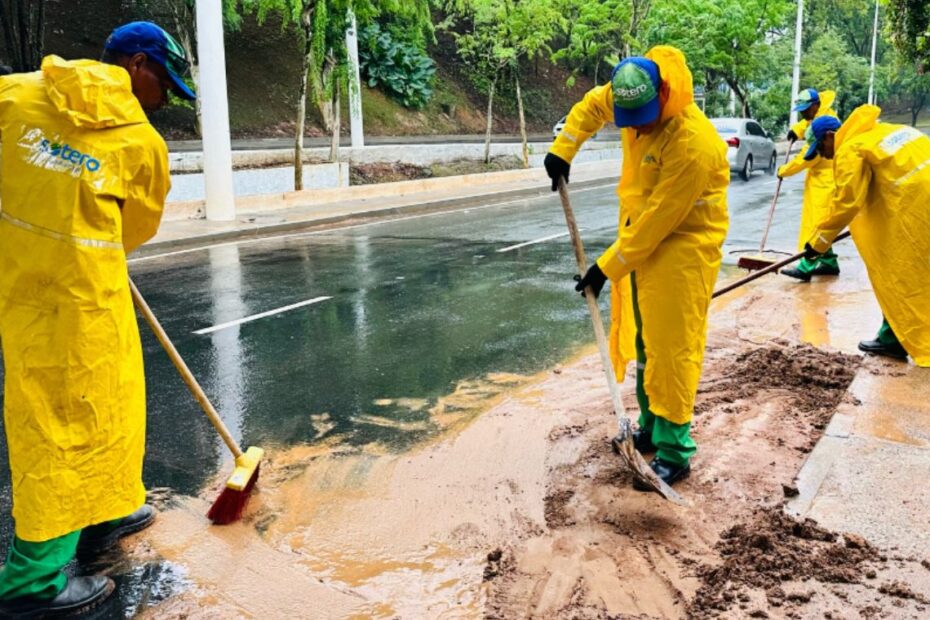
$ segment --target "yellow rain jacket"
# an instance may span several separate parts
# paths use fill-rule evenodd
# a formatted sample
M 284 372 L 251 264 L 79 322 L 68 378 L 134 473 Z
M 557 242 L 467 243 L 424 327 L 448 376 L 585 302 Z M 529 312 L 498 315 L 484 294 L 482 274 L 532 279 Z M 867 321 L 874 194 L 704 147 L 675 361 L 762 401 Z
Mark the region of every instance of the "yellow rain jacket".
M 808 121 L 802 119 L 791 128 L 802 138 L 802 147 L 796 158 L 778 168 L 778 176 L 786 178 L 806 170 L 801 219 L 798 242 L 798 251 L 802 250 L 809 239 L 816 223 L 824 218 L 834 189 L 833 162 L 818 156 L 809 161 L 803 160 L 808 148 L 803 138 L 809 125 Z M 837 117 L 832 107 L 836 95 L 835 91 L 825 91 L 821 93 L 821 106 L 815 117 L 830 116 Z
M 839 233 L 848 226 L 858 250 L 864 261 L 880 307 L 898 339 L 919 366 L 930 367 L 930 138 L 912 127 L 878 122 L 880 108 L 864 104 L 855 110 L 836 134 L 834 168 L 836 188 L 826 214 L 816 225 L 808 241 L 815 250 L 824 251 Z
M 0 78 L 0 134 L 3 154 L 0 182 L 0 333 L 5 365 L 4 412 L 10 462 L 16 536 L 25 541 L 40 542 L 132 513 L 146 501 L 141 477 L 145 435 L 145 385 L 139 333 L 129 291 L 126 254 L 156 233 L 169 185 L 167 148 L 132 94 L 129 74 L 121 68 L 92 61 L 67 61 L 49 55 L 38 72 Z
M 618 380 L 626 362 L 635 358 L 635 327 L 631 304 L 629 273 L 635 272 L 646 357 L 644 383 L 653 413 L 677 424 L 690 422 L 705 348 L 707 310 L 722 258 L 721 248 L 728 228 L 727 199 L 729 171 L 725 144 L 693 100 L 693 81 L 682 52 L 670 46 L 657 46 L 645 54 L 660 67 L 661 78 L 670 85 L 670 97 L 661 114 L 661 123 L 651 134 L 638 136 L 633 129 L 621 129 L 624 158 L 618 192 L 620 203 L 618 239 L 596 262 L 612 282 L 611 351 Z M 612 89 L 609 84 L 593 88 L 572 110 L 561 133 L 549 150 L 570 163 L 583 141 L 614 119 Z

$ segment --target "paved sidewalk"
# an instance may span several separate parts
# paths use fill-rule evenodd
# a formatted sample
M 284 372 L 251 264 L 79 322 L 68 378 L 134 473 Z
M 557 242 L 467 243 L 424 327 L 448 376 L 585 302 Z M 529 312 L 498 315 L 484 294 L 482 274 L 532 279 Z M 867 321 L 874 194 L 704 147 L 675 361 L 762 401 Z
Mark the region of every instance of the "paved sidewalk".
M 286 232 L 349 221 L 455 209 L 499 203 L 551 194 L 550 181 L 542 168 L 479 175 L 472 175 L 325 190 L 296 192 L 240 199 L 236 220 L 229 222 L 213 222 L 195 217 L 200 203 L 179 203 L 171 205 L 156 237 L 140 249 L 134 257 L 239 238 Z M 614 184 L 618 179 L 621 160 L 607 160 L 580 164 L 572 167 L 571 188 Z M 500 178 L 502 182 L 484 182 Z

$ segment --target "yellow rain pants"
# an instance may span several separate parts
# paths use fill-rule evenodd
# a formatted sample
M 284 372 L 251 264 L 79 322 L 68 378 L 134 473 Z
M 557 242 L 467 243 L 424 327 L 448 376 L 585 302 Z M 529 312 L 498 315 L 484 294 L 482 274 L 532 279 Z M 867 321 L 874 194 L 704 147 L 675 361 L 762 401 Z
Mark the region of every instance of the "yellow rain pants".
M 826 214 L 816 225 L 808 241 L 815 250 L 822 251 L 829 247 L 836 236 L 848 226 L 863 261 L 883 314 L 901 343 L 919 366 L 930 367 L 930 207 L 930 138 L 912 127 L 878 122 L 880 110 L 877 106 L 865 105 L 856 109 L 836 134 L 834 168 L 836 188 Z
M 647 359 L 643 384 L 653 413 L 676 424 L 690 422 L 705 348 L 707 313 L 722 258 L 721 249 L 728 227 L 727 192 L 730 177 L 725 144 L 693 100 L 692 76 L 680 51 L 670 46 L 657 46 L 645 55 L 659 66 L 661 79 L 670 85 L 670 98 L 662 110 L 660 124 L 650 135 L 638 135 L 633 128 L 622 129 L 623 161 L 618 193 L 620 204 L 618 240 L 596 261 L 612 282 L 611 347 L 615 369 L 619 373 L 629 360 L 636 359 L 634 315 L 632 309 L 629 274 L 635 272 L 644 346 Z M 594 87 L 572 110 L 550 151 L 569 163 L 585 140 L 615 118 L 610 84 Z
M 156 233 L 169 185 L 167 148 L 132 94 L 129 74 L 122 68 L 91 61 L 67 61 L 49 55 L 38 72 L 0 77 L 0 134 L 3 157 L 0 179 L 0 337 L 5 365 L 4 412 L 9 451 L 16 537 L 24 541 L 43 542 L 91 525 L 128 515 L 145 503 L 145 492 L 141 478 L 145 436 L 145 390 L 140 338 L 128 286 L 126 254 Z

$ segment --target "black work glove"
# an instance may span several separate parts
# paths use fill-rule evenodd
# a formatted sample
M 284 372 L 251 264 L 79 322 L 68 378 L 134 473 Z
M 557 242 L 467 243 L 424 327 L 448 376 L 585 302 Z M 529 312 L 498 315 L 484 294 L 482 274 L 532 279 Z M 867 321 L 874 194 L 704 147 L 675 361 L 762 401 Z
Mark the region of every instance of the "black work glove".
M 579 275 L 573 276 L 576 283 L 575 290 L 579 292 L 584 296 L 586 287 L 590 286 L 595 298 L 598 297 L 607 280 L 607 276 L 602 271 L 596 262 L 590 266 L 583 278 Z
M 806 243 L 804 249 L 804 258 L 810 260 L 819 257 L 822 253 L 817 251 L 811 247 L 809 243 Z
M 544 166 L 548 175 L 552 180 L 552 192 L 557 191 L 559 178 L 564 178 L 567 185 L 569 178 L 570 164 L 561 158 L 549 152 L 544 159 Z
M 787 136 L 788 141 L 790 142 L 794 142 L 798 140 L 798 136 L 797 135 L 793 130 L 789 130 Z

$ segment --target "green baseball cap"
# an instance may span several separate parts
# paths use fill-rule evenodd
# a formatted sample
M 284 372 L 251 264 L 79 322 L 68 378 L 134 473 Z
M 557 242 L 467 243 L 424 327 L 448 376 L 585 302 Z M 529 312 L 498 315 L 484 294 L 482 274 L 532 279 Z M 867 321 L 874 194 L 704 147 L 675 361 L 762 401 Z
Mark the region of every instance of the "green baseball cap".
M 645 125 L 654 121 L 659 115 L 659 91 L 660 77 L 658 65 L 651 60 L 641 57 L 630 57 L 617 64 L 612 73 L 611 79 L 615 116 L 615 124 L 619 127 L 627 127 Z

